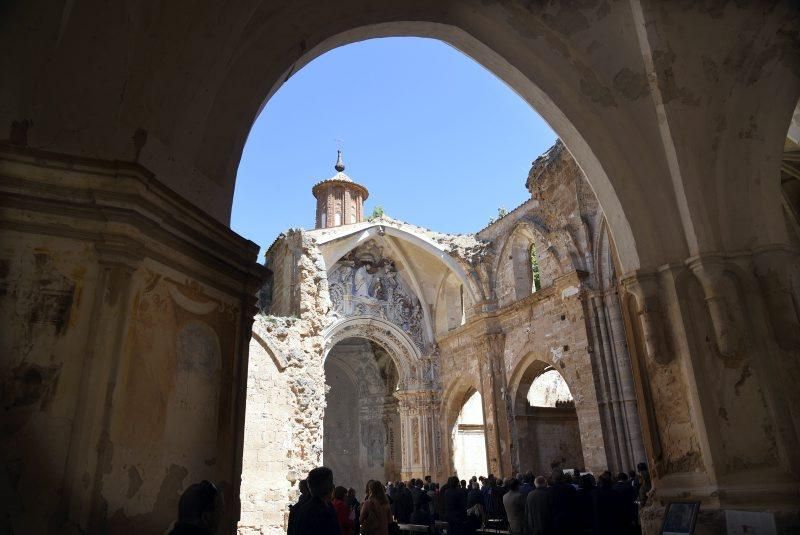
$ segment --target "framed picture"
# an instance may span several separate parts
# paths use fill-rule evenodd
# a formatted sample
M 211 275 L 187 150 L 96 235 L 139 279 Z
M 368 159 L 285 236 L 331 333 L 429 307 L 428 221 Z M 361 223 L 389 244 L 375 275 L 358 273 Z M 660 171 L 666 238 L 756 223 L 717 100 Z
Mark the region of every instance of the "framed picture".
M 661 532 L 662 535 L 693 535 L 700 506 L 700 501 L 694 501 L 692 502 L 669 502 L 667 506 Z

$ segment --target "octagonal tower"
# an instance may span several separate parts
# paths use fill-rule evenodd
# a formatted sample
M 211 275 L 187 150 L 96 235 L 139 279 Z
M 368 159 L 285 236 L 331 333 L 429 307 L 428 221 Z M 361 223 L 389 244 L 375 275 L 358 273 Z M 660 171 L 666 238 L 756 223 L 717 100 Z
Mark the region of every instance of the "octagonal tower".
M 311 190 L 317 201 L 315 229 L 328 228 L 348 224 L 358 223 L 364 221 L 363 204 L 368 197 L 368 190 L 363 186 L 356 183 L 348 176 L 344 172 L 345 167 L 342 158 L 341 151 L 338 151 L 335 169 L 337 173 L 330 178 L 315 184 Z

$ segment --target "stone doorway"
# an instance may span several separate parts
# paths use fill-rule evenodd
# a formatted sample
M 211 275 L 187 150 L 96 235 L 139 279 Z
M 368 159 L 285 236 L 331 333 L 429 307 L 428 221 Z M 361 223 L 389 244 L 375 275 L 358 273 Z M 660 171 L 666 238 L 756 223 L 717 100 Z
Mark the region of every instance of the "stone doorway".
M 323 463 L 333 470 L 335 484 L 354 489 L 360 494 L 370 479 L 389 481 L 399 479 L 401 466 L 400 429 L 400 416 L 398 410 L 398 402 L 394 395 L 398 387 L 399 374 L 391 356 L 386 349 L 379 344 L 364 338 L 351 337 L 336 343 L 331 349 L 325 361 L 326 407 L 323 423 Z

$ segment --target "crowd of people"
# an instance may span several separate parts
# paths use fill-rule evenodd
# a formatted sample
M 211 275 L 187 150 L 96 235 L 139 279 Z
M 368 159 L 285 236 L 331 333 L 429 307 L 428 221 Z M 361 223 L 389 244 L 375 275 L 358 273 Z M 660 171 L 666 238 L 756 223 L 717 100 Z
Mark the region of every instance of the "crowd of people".
M 371 481 L 367 484 L 363 501 L 358 501 L 355 489 L 335 486 L 333 473 L 328 467 L 319 467 L 310 471 L 307 478 L 300 482 L 300 498 L 290 509 L 288 535 L 388 535 L 397 531 L 399 523 L 430 526 L 432 534 L 437 524 L 446 523 L 448 535 L 471 535 L 480 528 L 490 526 L 509 531 L 512 535 L 585 534 L 635 535 L 639 533 L 638 510 L 646 501 L 651 488 L 647 466 L 641 462 L 635 471 L 613 475 L 607 471 L 598 476 L 579 470 L 563 470 L 555 465 L 549 477 L 536 476 L 531 472 L 504 479 L 491 474 L 487 477 L 473 477 L 468 481 L 451 476 L 443 486 L 431 481 L 431 477 L 394 482 Z

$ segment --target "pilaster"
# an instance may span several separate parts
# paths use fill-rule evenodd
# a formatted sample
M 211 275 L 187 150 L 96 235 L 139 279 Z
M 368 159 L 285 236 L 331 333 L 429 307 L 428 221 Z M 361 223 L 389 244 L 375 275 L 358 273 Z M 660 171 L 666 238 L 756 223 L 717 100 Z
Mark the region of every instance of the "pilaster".
M 487 463 L 489 472 L 497 476 L 509 477 L 513 471 L 512 460 L 511 424 L 509 420 L 512 416 L 510 412 L 504 364 L 505 334 L 498 332 L 491 332 L 483 335 L 477 340 L 481 395 L 483 407 L 487 457 Z
M 439 390 L 429 389 L 425 390 L 401 390 L 394 393 L 398 401 L 398 411 L 400 415 L 402 464 L 400 476 L 404 480 L 415 478 L 421 478 L 427 475 L 434 475 L 439 471 L 443 461 L 441 457 L 442 443 L 439 421 L 441 400 Z

